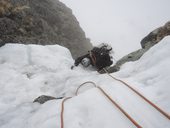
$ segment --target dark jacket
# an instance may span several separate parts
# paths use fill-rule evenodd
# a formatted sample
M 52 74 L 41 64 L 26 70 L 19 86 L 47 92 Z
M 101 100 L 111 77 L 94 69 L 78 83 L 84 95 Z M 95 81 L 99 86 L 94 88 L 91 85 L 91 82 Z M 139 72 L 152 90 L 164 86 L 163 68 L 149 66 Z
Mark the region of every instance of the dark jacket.
M 112 49 L 109 50 L 104 47 L 98 48 L 99 47 L 95 47 L 90 51 L 89 50 L 88 54 L 82 56 L 77 58 L 75 61 L 74 65 L 77 66 L 79 65 L 84 58 L 89 58 L 91 62 L 91 65 L 97 68 L 97 70 L 100 70 L 108 66 L 112 65 L 113 61 L 111 59 L 110 54 L 109 54 Z

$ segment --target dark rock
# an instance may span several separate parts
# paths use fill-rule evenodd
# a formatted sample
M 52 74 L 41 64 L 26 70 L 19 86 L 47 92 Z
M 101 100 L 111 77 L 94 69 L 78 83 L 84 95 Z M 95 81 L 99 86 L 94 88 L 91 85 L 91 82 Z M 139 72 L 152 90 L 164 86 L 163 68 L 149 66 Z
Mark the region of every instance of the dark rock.
M 0 3 L 0 39 L 5 43 L 17 43 L 30 44 L 30 43 L 43 45 L 58 44 L 67 47 L 71 52 L 74 58 L 86 53 L 88 50 L 92 48 L 92 43 L 91 45 L 90 40 L 85 37 L 85 33 L 84 32 L 80 27 L 79 23 L 75 17 L 72 13 L 71 9 L 68 8 L 62 3 L 57 0 L 1 0 Z
M 37 102 L 41 104 L 42 104 L 50 100 L 52 100 L 57 99 L 57 98 L 50 96 L 49 96 L 44 95 L 40 96 L 33 101 L 33 102 Z
M 0 38 L 0 47 L 4 46 L 5 44 Z
M 170 21 L 165 24 L 165 25 L 158 28 L 149 33 L 146 37 L 142 39 L 140 43 L 141 43 L 142 48 L 147 48 L 148 49 L 159 42 L 165 37 L 169 35 L 170 35 Z
M 4 46 L 5 44 L 5 42 L 4 44 L 0 38 L 0 47 Z
M 138 50 L 133 52 L 123 57 L 119 60 L 117 61 L 115 65 L 107 68 L 105 69 L 110 73 L 111 73 L 119 71 L 121 67 L 123 64 L 131 61 L 135 61 L 139 59 L 140 59 L 140 57 L 148 50 L 146 49 L 140 49 Z M 106 72 L 103 70 L 99 72 L 102 73 L 102 74 Z
M 5 18 L 0 18 L 0 27 L 1 25 L 0 30 L 0 35 L 8 35 L 12 34 L 17 30 L 18 26 L 18 24 L 12 20 L 8 18 L 4 17 Z M 11 31 L 8 30 L 9 28 L 10 30 Z
M 117 67 L 119 67 L 125 63 L 127 62 L 139 60 L 138 59 L 148 50 L 144 49 L 140 49 L 138 50 L 133 52 L 123 57 L 119 60 L 116 62 Z

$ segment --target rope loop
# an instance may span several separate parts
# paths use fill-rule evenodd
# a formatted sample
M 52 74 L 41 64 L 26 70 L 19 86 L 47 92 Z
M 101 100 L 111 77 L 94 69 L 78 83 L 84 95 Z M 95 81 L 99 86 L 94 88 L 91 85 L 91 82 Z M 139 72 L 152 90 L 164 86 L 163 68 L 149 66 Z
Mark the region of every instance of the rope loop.
M 85 82 L 78 87 L 75 93 L 76 97 L 78 94 L 78 92 L 81 87 L 89 83 L 91 83 L 94 87 L 98 87 L 97 86 L 94 82 L 90 81 L 86 81 L 88 82 Z

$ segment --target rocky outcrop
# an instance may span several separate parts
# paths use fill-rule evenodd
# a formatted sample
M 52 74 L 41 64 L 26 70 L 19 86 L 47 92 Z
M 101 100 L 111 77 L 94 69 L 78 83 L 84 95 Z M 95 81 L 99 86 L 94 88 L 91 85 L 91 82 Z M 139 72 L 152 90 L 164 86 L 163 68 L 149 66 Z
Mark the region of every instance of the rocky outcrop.
M 0 47 L 5 45 L 5 43 L 0 43 Z M 0 41 L 1 41 L 1 40 L 0 39 Z
M 9 43 L 38 44 L 44 45 L 57 44 L 67 47 L 71 52 L 74 58 L 81 55 L 85 53 L 90 49 L 92 48 L 92 46 L 89 39 L 86 38 L 85 35 L 84 31 L 81 29 L 79 24 L 77 20 L 73 15 L 71 9 L 68 8 L 62 3 L 57 0 L 1 0 L 0 3 L 0 44 Z
M 149 33 L 146 37 L 142 39 L 140 43 L 141 43 L 142 48 L 148 49 L 153 46 L 159 42 L 165 37 L 169 35 L 170 35 L 170 21 L 168 22 L 163 26 L 156 29 Z
M 37 102 L 38 103 L 43 104 L 48 101 L 51 100 L 62 99 L 63 97 L 56 98 L 51 96 L 42 95 L 40 96 L 33 101 L 33 102 Z
M 165 25 L 158 28 L 149 33 L 148 35 L 141 40 L 141 44 L 142 48 L 129 54 L 125 56 L 119 60 L 118 60 L 114 66 L 107 68 L 107 71 L 110 73 L 114 72 L 119 71 L 121 66 L 125 63 L 132 61 L 136 61 L 136 60 L 140 59 L 141 56 L 153 46 L 159 42 L 165 37 L 169 35 L 170 35 L 170 21 L 165 24 Z M 104 69 L 103 71 L 99 72 L 101 73 L 105 73 Z
M 148 50 L 146 49 L 140 49 L 138 50 L 133 52 L 123 57 L 119 60 L 118 60 L 114 66 L 110 67 L 107 69 L 109 73 L 115 72 L 119 71 L 121 66 L 125 63 L 132 61 L 136 61 L 136 60 L 140 59 L 140 57 Z M 104 73 L 103 70 L 102 73 Z

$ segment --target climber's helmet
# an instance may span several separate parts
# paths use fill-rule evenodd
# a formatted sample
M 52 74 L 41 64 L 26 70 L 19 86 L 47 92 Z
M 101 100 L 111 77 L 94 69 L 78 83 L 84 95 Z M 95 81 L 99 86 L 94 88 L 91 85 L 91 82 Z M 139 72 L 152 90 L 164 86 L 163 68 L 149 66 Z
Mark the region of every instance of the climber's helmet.
M 89 58 L 86 58 L 82 59 L 81 63 L 84 67 L 88 67 L 90 64 L 90 59 Z

